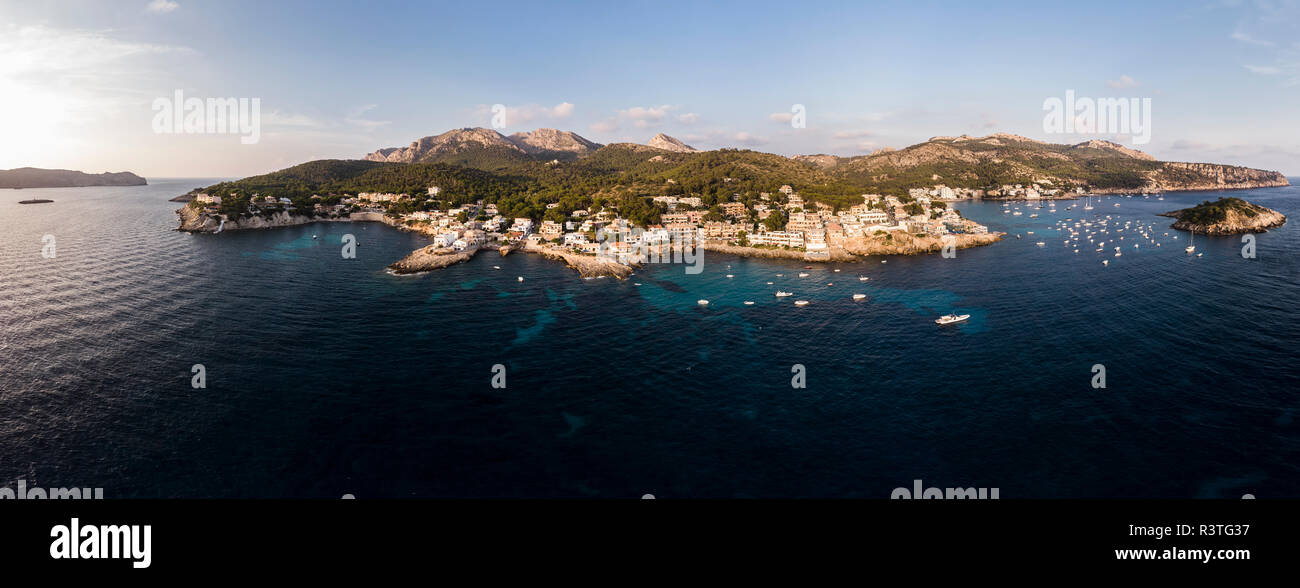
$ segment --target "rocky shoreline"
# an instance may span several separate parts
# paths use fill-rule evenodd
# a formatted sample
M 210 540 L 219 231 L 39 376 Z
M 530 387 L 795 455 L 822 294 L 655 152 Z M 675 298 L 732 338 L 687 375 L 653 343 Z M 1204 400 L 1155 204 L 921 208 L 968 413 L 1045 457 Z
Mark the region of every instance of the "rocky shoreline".
M 388 266 L 389 270 L 396 275 L 405 275 L 419 273 L 439 269 L 467 261 L 474 257 L 479 251 L 478 247 L 468 248 L 459 252 L 446 248 L 439 248 L 432 245 L 415 250 L 402 259 Z
M 814 256 L 802 251 L 748 247 L 706 242 L 700 245 L 700 249 L 744 257 L 776 259 L 788 259 L 809 262 L 855 262 L 866 256 L 905 255 L 920 255 L 941 252 L 945 244 L 944 239 L 937 237 L 917 237 L 911 234 L 897 233 L 892 240 L 876 237 L 850 239 L 843 248 L 829 248 L 827 256 Z M 955 248 L 962 249 L 989 245 L 1003 240 L 1004 233 L 991 233 L 980 235 L 956 235 Z
M 625 264 L 597 256 L 584 255 L 544 246 L 538 246 L 529 244 L 521 249 L 524 251 L 538 254 L 546 258 L 564 262 L 569 267 L 577 271 L 582 278 L 612 277 L 622 280 L 631 275 L 636 269 L 633 265 Z

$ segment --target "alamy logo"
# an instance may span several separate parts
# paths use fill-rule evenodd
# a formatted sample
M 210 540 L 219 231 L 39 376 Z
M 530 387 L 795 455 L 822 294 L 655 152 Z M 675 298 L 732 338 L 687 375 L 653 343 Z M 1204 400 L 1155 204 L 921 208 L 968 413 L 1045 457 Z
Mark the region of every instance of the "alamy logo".
M 151 525 L 90 525 L 82 526 L 78 518 L 72 518 L 69 525 L 55 525 L 50 531 L 51 543 L 49 553 L 52 559 L 123 559 L 132 561 L 133 567 L 138 569 L 147 568 L 151 565 Z
M 15 489 L 7 486 L 0 487 L 0 500 L 5 499 L 30 500 L 35 499 L 39 500 L 46 499 L 56 500 L 61 499 L 103 499 L 103 488 L 52 488 L 28 487 L 26 480 L 17 480 Z
M 259 143 L 260 139 L 260 98 L 185 98 L 183 91 L 178 89 L 171 98 L 159 97 L 153 101 L 152 108 L 155 112 L 152 124 L 153 132 L 161 134 L 240 134 L 240 142 L 246 145 Z
M 1043 110 L 1047 112 L 1043 122 L 1043 132 L 1051 134 L 1095 134 L 1104 133 L 1129 135 L 1133 143 L 1139 145 L 1149 143 L 1151 136 L 1151 98 L 1104 98 L 1076 97 L 1074 90 L 1066 90 L 1065 98 L 1049 97 L 1043 102 Z
M 889 498 L 894 499 L 999 499 L 999 488 L 939 488 L 935 487 L 923 488 L 922 480 L 916 478 L 911 489 L 901 487 L 894 489 Z

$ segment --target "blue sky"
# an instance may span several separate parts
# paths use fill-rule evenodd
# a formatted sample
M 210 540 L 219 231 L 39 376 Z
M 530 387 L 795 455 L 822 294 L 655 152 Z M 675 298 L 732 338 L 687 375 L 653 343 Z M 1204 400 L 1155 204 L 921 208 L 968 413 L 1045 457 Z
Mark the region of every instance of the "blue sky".
M 903 147 L 936 135 L 1014 133 L 1058 143 L 1108 137 L 1170 160 L 1234 163 L 1300 174 L 1300 2 L 1087 2 L 1048 6 L 1040 2 L 737 3 L 609 2 L 261 2 L 181 0 L 0 2 L 0 168 L 24 166 L 133 171 L 149 176 L 238 176 L 260 173 L 316 158 L 350 158 L 456 127 L 490 126 L 490 105 L 508 106 L 507 133 L 546 126 L 571 130 L 598 142 L 644 141 L 662 131 L 701 148 L 744 147 L 789 155 L 803 153 L 863 154 L 882 147 Z M 259 143 L 245 145 L 232 135 L 172 135 L 154 133 L 152 102 L 180 88 L 190 97 L 256 97 L 261 100 L 262 132 Z M 1043 100 L 1070 91 L 1089 97 L 1151 98 L 1151 143 L 1133 146 L 1128 136 L 1048 134 L 1043 127 Z M 795 103 L 806 106 L 807 128 L 792 129 L 787 117 Z

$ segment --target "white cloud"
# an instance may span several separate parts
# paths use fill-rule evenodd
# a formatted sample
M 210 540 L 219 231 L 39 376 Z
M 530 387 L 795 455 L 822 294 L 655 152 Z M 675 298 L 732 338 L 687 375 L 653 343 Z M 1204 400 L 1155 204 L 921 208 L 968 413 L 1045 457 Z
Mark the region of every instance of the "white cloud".
M 778 112 L 769 114 L 768 118 L 773 121 L 780 123 L 789 124 L 793 118 L 793 114 L 789 112 Z
M 152 0 L 145 8 L 146 12 L 157 14 L 166 14 L 174 11 L 180 7 L 179 3 L 169 0 Z
M 533 103 L 512 106 L 506 104 L 506 127 L 521 127 L 528 126 L 536 122 L 553 122 L 565 120 L 571 117 L 575 110 L 575 105 L 568 102 L 562 102 L 554 106 L 548 107 Z M 495 114 L 490 105 L 479 105 L 475 110 L 475 116 L 484 119 L 491 119 Z
M 631 121 L 632 125 L 637 128 L 647 128 L 651 126 L 660 124 L 669 111 L 674 107 L 670 105 L 644 107 L 636 106 L 623 110 L 619 111 L 618 116 L 621 120 Z
M 358 107 L 349 112 L 344 121 L 349 124 L 355 126 L 360 127 L 365 130 L 372 130 L 376 128 L 390 124 L 392 121 L 384 121 L 369 119 L 362 117 L 365 113 L 374 109 L 379 105 L 373 104 L 366 104 Z
M 874 136 L 874 133 L 867 131 L 837 131 L 831 135 L 835 139 L 847 140 L 858 139 Z
M 1253 73 L 1263 75 L 1276 75 L 1280 74 L 1282 70 L 1280 68 L 1273 66 L 1261 66 L 1246 64 L 1242 67 Z
M 322 127 L 323 123 L 313 118 L 301 114 L 283 113 L 277 110 L 266 113 L 262 115 L 262 122 L 268 126 L 301 127 Z
M 763 138 L 752 135 L 747 132 L 737 132 L 732 138 L 736 143 L 747 146 L 755 146 L 765 144 L 767 141 Z
M 1270 47 L 1275 46 L 1274 42 L 1256 38 L 1239 28 L 1230 35 L 1231 39 L 1244 43 L 1257 46 Z
M 604 133 L 612 132 L 618 129 L 618 124 L 616 120 L 611 118 L 598 121 L 589 125 L 592 131 Z
M 1137 87 L 1140 84 L 1134 79 L 1127 75 L 1122 75 L 1116 80 L 1108 80 L 1106 83 L 1108 87 L 1118 89 Z
M 677 120 L 683 124 L 689 125 L 694 124 L 699 121 L 699 115 L 696 113 L 685 113 L 677 116 Z

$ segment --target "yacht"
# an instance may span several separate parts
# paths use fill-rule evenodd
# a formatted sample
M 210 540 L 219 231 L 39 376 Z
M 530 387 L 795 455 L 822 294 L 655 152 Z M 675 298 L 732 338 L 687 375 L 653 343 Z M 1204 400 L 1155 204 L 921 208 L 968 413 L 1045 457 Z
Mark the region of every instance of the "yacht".
M 753 301 L 744 301 L 743 304 L 748 306 L 749 305 L 753 305 L 756 303 Z
M 865 276 L 861 276 L 857 279 L 862 282 L 865 282 L 869 280 L 869 277 Z
M 795 305 L 798 306 L 805 306 L 810 303 L 806 300 L 797 300 L 799 301 L 795 301 Z
M 1189 238 L 1189 245 L 1185 249 L 1186 253 L 1190 254 L 1195 251 L 1194 238 L 1194 233 L 1191 233 L 1191 235 Z
M 703 306 L 709 305 L 709 301 L 705 299 L 699 299 L 701 300 L 697 300 L 697 304 Z
M 965 321 L 972 315 L 966 314 L 961 315 L 951 314 L 941 316 L 938 320 L 937 318 L 935 322 L 940 325 L 945 325 Z
M 774 295 L 777 297 L 786 297 L 794 295 L 791 292 L 779 291 Z
M 798 274 L 798 277 L 804 278 L 802 277 L 807 277 L 810 275 L 807 273 L 802 272 Z
M 852 298 L 854 299 L 852 300 L 860 300 L 866 298 L 866 294 L 853 294 Z

